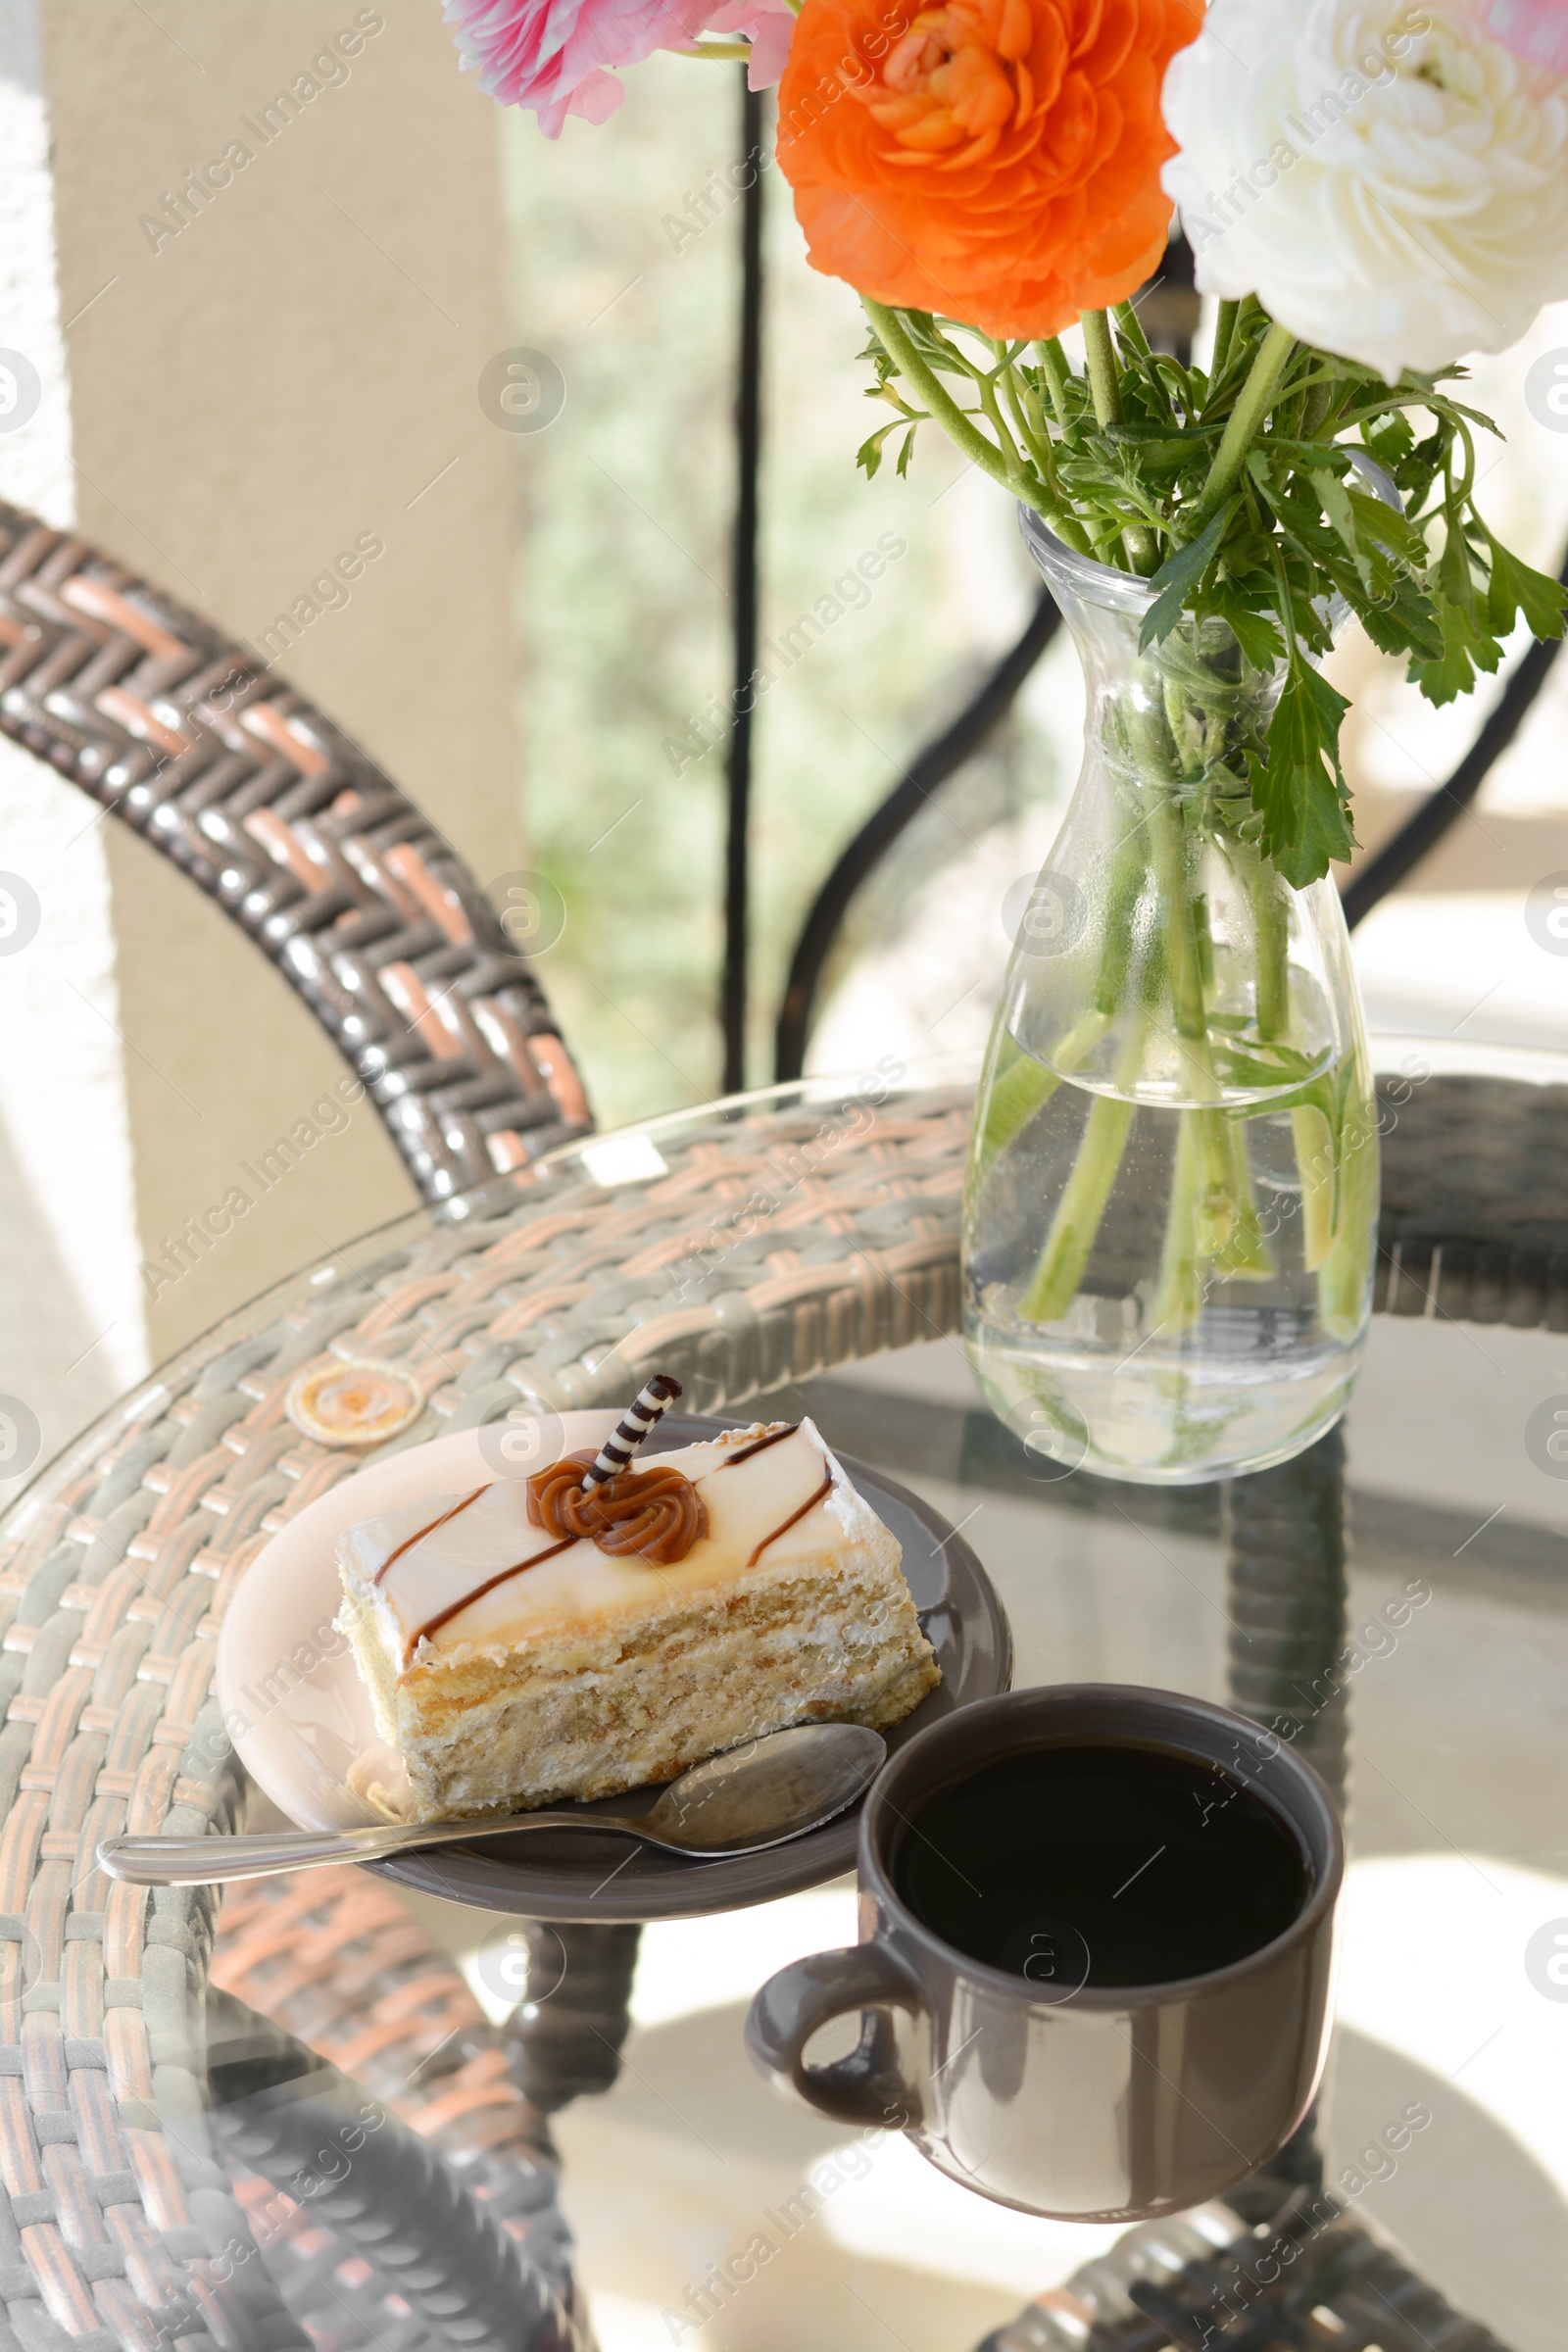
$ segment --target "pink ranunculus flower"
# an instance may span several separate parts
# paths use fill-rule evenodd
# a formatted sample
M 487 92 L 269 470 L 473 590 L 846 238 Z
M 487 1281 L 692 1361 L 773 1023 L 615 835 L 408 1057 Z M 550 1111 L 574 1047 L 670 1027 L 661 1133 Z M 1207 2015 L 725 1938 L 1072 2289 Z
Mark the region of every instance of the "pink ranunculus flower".
M 782 74 L 795 24 L 795 13 L 788 0 L 728 0 L 705 21 L 704 30 L 715 33 L 747 36 L 753 45 L 748 67 L 748 85 L 755 91 L 775 86 Z
M 546 134 L 558 138 L 568 114 L 601 123 L 620 105 L 623 93 L 615 73 L 662 48 L 687 48 L 701 29 L 751 33 L 754 46 L 749 74 L 753 87 L 768 86 L 780 75 L 794 19 L 787 0 L 725 0 L 715 14 L 713 0 L 445 0 L 444 21 L 454 25 L 463 65 L 479 71 L 481 87 L 499 102 L 535 112 Z
M 499 102 L 535 112 L 546 134 L 558 138 L 568 114 L 601 123 L 620 105 L 623 93 L 613 71 L 641 61 L 657 49 L 688 45 L 711 7 L 711 0 L 445 0 L 444 21 L 457 26 L 456 40 L 464 67 L 479 70 L 481 87 Z
M 1568 76 L 1568 0 L 1493 0 L 1487 20 L 1489 30 L 1496 40 L 1532 64 Z

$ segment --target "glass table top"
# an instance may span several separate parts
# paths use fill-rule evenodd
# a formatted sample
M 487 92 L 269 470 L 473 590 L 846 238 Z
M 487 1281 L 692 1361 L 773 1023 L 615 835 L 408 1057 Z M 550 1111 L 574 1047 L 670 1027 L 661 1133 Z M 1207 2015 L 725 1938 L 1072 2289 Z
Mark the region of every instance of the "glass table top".
M 1321 2108 L 1328 2180 L 1351 2210 L 1391 2233 L 1414 2268 L 1517 2352 L 1560 2352 L 1568 2336 L 1568 1465 L 1555 1415 L 1568 1416 L 1568 1336 L 1379 1315 L 1346 1430 L 1349 1587 L 1339 1640 L 1312 1652 L 1306 1752 L 1345 1774 L 1350 1864 L 1335 2046 Z M 624 2068 L 614 2089 L 557 2118 L 565 2194 L 603 2352 L 690 2344 L 733 2352 L 966 2351 L 1119 2234 L 1015 2215 L 956 2186 L 894 2135 L 847 2143 L 842 2129 L 774 2098 L 745 2059 L 741 2024 L 757 1985 L 787 1959 L 856 1939 L 854 1886 L 848 1880 L 768 1906 L 646 1930 Z M 940 1339 L 850 1364 L 734 1409 L 816 1419 L 829 1441 L 908 1486 L 961 1529 L 1000 1592 L 1016 1639 L 1016 1682 L 1106 1680 L 1171 1687 L 1236 1704 L 1251 1621 L 1231 1570 L 1235 1494 L 1115 1485 L 1032 1459 L 982 1404 L 957 1340 Z M 647 1241 L 634 1215 L 639 1189 L 680 1171 L 691 1215 L 743 1199 L 760 1133 L 776 1114 L 844 1104 L 855 1089 L 815 1080 L 593 1140 L 543 1162 L 535 1177 L 408 1217 L 276 1288 L 165 1369 L 125 1415 L 146 1415 L 223 1349 L 238 1367 L 252 1333 L 326 1310 L 336 1289 L 368 1284 L 395 1350 L 449 1273 L 515 1233 L 539 1207 L 565 1210 L 554 1269 L 597 1265 L 592 1346 L 610 1348 L 628 1305 L 613 1216 L 575 1260 L 570 1216 L 596 1200 L 626 1208 L 625 1236 Z M 706 2329 L 692 2316 L 694 2290 L 810 2181 L 815 2215 Z M 514 1922 L 408 1896 L 496 2016 L 485 1957 Z M 1568 1081 L 1568 1061 L 1384 1040 L 1383 1067 L 1485 1069 L 1527 1082 Z M 472 1364 L 452 1342 L 458 1406 L 489 1418 L 506 1409 L 476 1318 Z M 1430 2117 L 1395 2157 L 1383 2134 L 1412 2105 Z M 564 1309 L 547 1360 L 575 1363 L 574 1309 Z M 797 1265 L 830 1245 L 807 1226 L 789 1239 Z M 954 1084 L 961 1070 L 907 1073 L 907 1084 Z
M 1345 1434 L 1349 1528 L 1348 1598 L 1318 1730 L 1344 1748 L 1350 1859 L 1335 2046 L 1321 2109 L 1328 2180 L 1356 2213 L 1391 2233 L 1415 2269 L 1518 2352 L 1545 2352 L 1568 2341 L 1568 1466 L 1542 1437 L 1544 1405 L 1568 1401 L 1568 1336 L 1380 1315 Z M 615 2090 L 560 2118 L 566 2196 L 606 2352 L 676 2343 L 961 2352 L 1114 2239 L 1116 2230 L 1029 2220 L 956 2188 L 895 2138 L 845 2147 L 843 2130 L 777 2101 L 749 2070 L 740 2034 L 750 1993 L 785 1959 L 856 1938 L 849 1882 L 752 1912 L 646 1930 L 625 2069 Z M 1247 1652 L 1247 1617 L 1227 1565 L 1232 1503 L 1222 1490 L 1124 1487 L 1034 1463 L 984 1407 L 957 1340 L 943 1340 L 836 1370 L 747 1406 L 760 1414 L 811 1412 L 831 1442 L 908 1485 L 961 1528 L 996 1583 L 1013 1626 L 1018 1683 L 1100 1679 L 1170 1687 L 1240 1704 L 1233 1661 Z M 817 2218 L 701 2333 L 687 2293 L 807 2180 L 826 2189 Z M 636 1181 L 637 1136 L 591 1145 L 612 1182 Z M 1395 2157 L 1381 2135 L 1412 2104 L 1431 2117 Z M 446 1923 L 455 1945 L 505 1932 L 471 1917 Z

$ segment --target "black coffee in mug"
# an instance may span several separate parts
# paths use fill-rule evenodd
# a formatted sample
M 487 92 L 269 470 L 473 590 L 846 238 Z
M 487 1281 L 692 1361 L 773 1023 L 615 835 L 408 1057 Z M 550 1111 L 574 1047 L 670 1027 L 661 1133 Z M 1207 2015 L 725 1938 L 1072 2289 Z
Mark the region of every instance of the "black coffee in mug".
M 1213 1973 L 1260 1950 L 1291 1928 L 1308 1902 L 1313 1881 L 1301 1840 L 1275 1807 L 1225 1767 L 1152 1745 L 1106 1741 L 1041 1746 L 993 1761 L 943 1788 L 910 1816 L 894 1852 L 893 1883 L 907 1907 L 943 1941 L 968 1957 L 1026 1978 L 1046 1998 L 1068 1998 L 1081 1988 L 1158 1984 Z
M 766 2075 L 839 2126 L 900 2129 L 948 2177 L 1020 2210 L 1081 2222 L 1124 2222 L 1185 2211 L 1226 2193 L 1282 2148 L 1306 2116 L 1326 2060 L 1337 1915 L 1344 1883 L 1344 1842 L 1331 1793 L 1297 1751 L 1243 1717 L 1182 1693 L 1102 1683 L 1030 1688 L 955 1708 L 897 1748 L 865 1799 L 858 1834 L 859 1940 L 848 1950 L 814 1953 L 782 1969 L 758 1994 L 747 2026 L 750 2050 Z M 854 2017 L 860 2027 L 853 2053 L 812 2063 L 806 2052 L 826 2026 Z

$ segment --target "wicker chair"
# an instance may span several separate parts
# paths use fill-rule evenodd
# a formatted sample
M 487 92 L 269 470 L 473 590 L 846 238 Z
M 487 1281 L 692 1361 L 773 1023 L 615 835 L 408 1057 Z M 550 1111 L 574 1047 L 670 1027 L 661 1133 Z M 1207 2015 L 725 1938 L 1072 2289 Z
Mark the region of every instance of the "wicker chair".
M 25 517 L 0 509 L 0 725 L 168 848 L 271 953 L 363 1075 L 430 1202 L 349 1260 L 303 1272 L 164 1367 L 46 1471 L 0 1525 L 0 2296 L 24 2352 L 145 2352 L 162 2339 L 247 2345 L 489 2344 L 502 2312 L 526 2315 L 540 2348 L 573 2334 L 543 2121 L 552 2106 L 612 2078 L 637 1929 L 564 1929 L 574 1997 L 493 2033 L 392 1899 L 358 1874 L 230 1896 L 215 1970 L 215 1892 L 111 1886 L 93 1867 L 97 1840 L 121 1830 L 232 1828 L 245 1792 L 210 1690 L 214 1636 L 228 1594 L 271 1531 L 359 1463 L 299 1437 L 281 1410 L 294 1373 L 331 1348 L 398 1355 L 418 1375 L 427 1409 L 397 1445 L 493 1419 L 520 1401 L 555 1410 L 617 1401 L 656 1361 L 682 1374 L 696 1410 L 717 1410 L 846 1360 L 953 1331 L 958 1322 L 957 1215 L 970 1103 L 959 1087 L 896 1098 L 792 1181 L 765 1233 L 694 1257 L 691 1200 L 744 1203 L 823 1114 L 783 1101 L 712 1133 L 666 1138 L 664 1176 L 612 1190 L 568 1167 L 525 1181 L 543 1146 L 584 1127 L 584 1099 L 538 989 L 460 863 L 417 812 L 331 725 L 119 565 Z M 1390 1095 L 1379 1306 L 1561 1328 L 1568 1322 L 1568 1244 L 1551 1194 L 1568 1141 L 1568 1090 L 1440 1079 Z M 1295 1664 L 1333 1647 L 1344 1554 L 1335 1441 L 1237 1495 L 1237 1701 L 1267 1712 Z M 1260 2194 L 1312 2174 L 1305 2143 Z M 1313 1730 L 1331 1771 L 1335 1724 Z M 1451 1137 L 1476 1138 L 1458 1171 Z
M 535 978 L 469 872 L 428 820 L 347 736 L 253 659 L 86 542 L 0 504 L 0 728 L 138 830 L 242 924 L 304 999 L 366 1084 L 423 1197 L 434 1201 L 523 1163 L 590 1122 L 582 1088 Z
M 555 2078 L 486 2025 L 456 1972 L 429 1949 L 401 1905 L 354 1872 L 283 1884 L 229 1904 L 204 2069 L 193 2046 L 190 1964 L 205 1955 L 175 1919 L 140 1923 L 100 1881 L 98 1909 L 83 1906 L 91 1840 L 61 1856 L 55 1744 L 13 1674 L 8 1687 L 10 1900 L 4 2072 L 11 2107 L 10 2214 L 0 2285 L 21 2341 L 133 2345 L 185 2338 L 327 2345 L 555 2345 L 577 2332 L 545 2118 L 512 2079 L 518 2067 L 548 2102 Z M 535 978 L 463 861 L 406 797 L 332 722 L 201 621 L 81 539 L 0 505 L 0 727 L 142 833 L 247 929 L 305 1000 L 366 1084 L 424 1199 L 435 1202 L 516 1167 L 590 1124 L 583 1089 Z M 400 2119 L 376 2147 L 377 2176 L 369 2202 L 327 2181 L 293 2197 L 324 2130 L 320 2087 L 287 2107 L 291 2132 L 240 2115 L 216 2086 L 254 2076 L 270 2018 L 345 2067 Z M 132 1721 L 159 1688 L 113 1669 L 118 1703 L 106 1705 L 101 1663 L 73 1643 L 65 1683 L 92 1681 L 69 1709 L 76 1755 L 100 1796 L 148 1751 Z M 266 2070 L 278 2081 L 321 2072 L 304 2044 L 273 2033 Z M 183 2264 L 199 2252 L 229 2277 L 189 2288 Z M 624 2033 L 626 1932 L 610 1931 Z

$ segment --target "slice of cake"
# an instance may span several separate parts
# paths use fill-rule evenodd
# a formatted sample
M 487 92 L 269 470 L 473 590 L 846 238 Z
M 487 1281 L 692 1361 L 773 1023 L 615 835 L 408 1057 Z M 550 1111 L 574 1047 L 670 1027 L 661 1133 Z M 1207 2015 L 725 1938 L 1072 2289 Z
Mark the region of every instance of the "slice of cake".
M 900 1544 L 855 1490 L 810 1422 L 759 1426 L 637 1461 L 585 1494 L 586 1452 L 533 1475 L 440 1496 L 357 1524 L 339 1540 L 342 1617 L 383 1739 L 403 1756 L 416 1820 L 527 1809 L 564 1798 L 593 1798 L 666 1781 L 706 1757 L 799 1721 L 839 1719 L 883 1728 L 903 1719 L 941 1678 L 902 1575 Z

